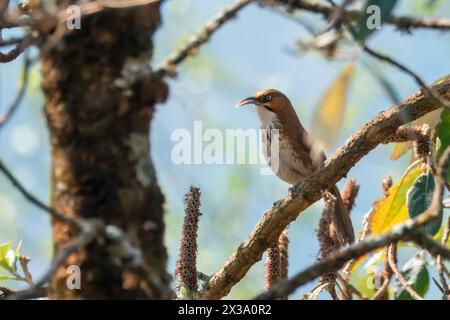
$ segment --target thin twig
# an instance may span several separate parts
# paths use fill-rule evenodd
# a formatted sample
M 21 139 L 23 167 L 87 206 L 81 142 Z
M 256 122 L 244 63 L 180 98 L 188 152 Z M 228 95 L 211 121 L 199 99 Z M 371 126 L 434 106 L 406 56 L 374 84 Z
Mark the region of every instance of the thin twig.
M 29 52 L 27 50 L 24 57 L 23 68 L 22 73 L 21 86 L 15 98 L 12 102 L 7 108 L 5 113 L 0 117 L 0 129 L 10 120 L 15 112 L 18 108 L 25 95 L 28 85 L 29 80 L 30 68 L 32 61 L 29 56 Z
M 450 287 L 446 280 L 445 273 L 445 267 L 442 261 L 442 257 L 438 254 L 436 257 L 436 269 L 438 274 L 439 280 L 441 283 L 443 292 L 443 299 L 447 299 L 446 300 L 450 299 Z M 450 233 L 450 217 L 449 217 L 444 228 L 443 235 L 442 234 L 441 244 L 445 246 L 448 240 Z
M 378 300 L 382 299 L 381 296 L 382 298 L 385 294 L 389 284 L 390 284 L 391 278 L 390 276 L 385 276 L 382 285 L 377 289 L 376 293 L 372 296 L 371 300 Z
M 30 258 L 26 256 L 20 256 L 19 259 L 20 264 L 23 272 L 25 281 L 31 286 L 33 286 L 34 285 L 31 274 L 29 271 L 28 266 L 28 264 L 30 260 Z
M 372 300 L 380 300 L 389 298 L 389 294 L 387 290 L 392 278 L 393 272 L 388 260 L 390 247 L 392 246 L 392 244 L 383 248 L 384 258 L 384 279 L 382 284 L 377 290 L 375 294 L 373 295 Z M 392 184 L 392 178 L 389 176 L 383 179 L 382 186 L 386 196 L 388 196 L 388 191 Z
M 404 16 L 399 16 L 391 15 L 387 22 L 387 23 L 395 26 L 401 30 L 422 29 L 439 30 L 443 31 L 450 30 L 450 19 L 442 18 L 436 18 L 422 17 L 420 18 Z M 313 13 L 320 14 L 327 19 L 335 12 L 335 7 L 314 1 L 298 0 L 278 0 L 279 3 L 286 6 L 289 10 L 298 9 Z M 359 19 L 361 15 L 361 11 L 357 10 L 344 10 L 343 15 L 346 20 L 353 20 Z
M 53 208 L 48 206 L 44 203 L 38 199 L 25 188 L 12 173 L 6 166 L 0 158 L 0 170 L 20 193 L 29 201 L 41 210 L 45 211 L 51 215 L 55 219 L 69 224 L 77 228 L 82 227 L 82 221 L 70 217 L 60 212 Z
M 414 300 L 423 300 L 423 297 L 419 294 L 409 285 L 408 281 L 404 278 L 402 274 L 399 270 L 396 261 L 396 244 L 392 244 L 394 245 L 391 245 L 388 251 L 388 259 L 390 267 L 397 278 L 406 291 L 409 293 Z
M 236 2 L 224 10 L 215 18 L 206 23 L 199 32 L 192 36 L 190 40 L 180 49 L 173 53 L 164 61 L 160 67 L 155 70 L 155 73 L 160 76 L 174 76 L 176 73 L 176 66 L 188 57 L 193 55 L 203 44 L 207 42 L 216 31 L 228 21 L 232 18 L 235 17 L 238 12 L 255 0 L 237 0 Z
M 6 40 L 2 39 L 0 39 L 0 47 L 3 47 L 12 45 L 16 45 L 22 42 L 23 42 L 25 37 L 19 37 L 15 38 L 10 38 Z
M 61 251 L 57 253 L 49 269 L 42 278 L 29 289 L 7 297 L 8 300 L 18 300 L 27 299 L 36 296 L 36 292 L 39 292 L 45 284 L 47 284 L 59 267 L 63 265 L 71 254 L 84 247 L 94 239 L 99 233 L 103 229 L 101 223 L 96 223 L 92 222 L 92 223 L 86 225 L 85 227 L 76 238 L 75 238 Z
M 0 63 L 5 63 L 13 61 L 31 45 L 32 39 L 31 35 L 29 34 L 19 43 L 12 49 L 9 51 L 5 53 L 0 52 Z
M 426 84 L 417 73 L 414 72 L 403 64 L 386 55 L 376 51 L 370 48 L 366 45 L 364 45 L 363 50 L 372 56 L 380 60 L 390 64 L 398 68 L 398 69 L 412 77 L 421 88 L 423 90 L 433 98 L 440 106 L 450 108 L 450 103 L 446 101 L 437 93 L 426 85 Z
M 346 288 L 351 294 L 355 294 L 356 296 L 362 300 L 368 300 L 368 297 L 367 297 L 361 292 L 352 285 L 348 280 L 344 279 L 344 277 L 338 273 L 337 272 L 337 276 L 339 280 Z

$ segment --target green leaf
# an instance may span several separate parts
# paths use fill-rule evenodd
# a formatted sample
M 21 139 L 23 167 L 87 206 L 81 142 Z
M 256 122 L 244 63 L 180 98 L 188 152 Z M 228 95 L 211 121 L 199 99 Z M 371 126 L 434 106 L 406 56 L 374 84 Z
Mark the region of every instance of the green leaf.
M 438 138 L 440 142 L 440 146 L 437 152 L 437 159 L 439 159 L 442 155 L 445 150 L 450 144 L 450 110 L 446 108 L 441 114 L 440 122 L 437 124 L 436 129 L 436 133 Z M 450 183 L 450 168 L 447 173 L 447 178 Z
M 407 207 L 409 215 L 412 219 L 422 213 L 431 205 L 433 194 L 435 187 L 435 183 L 434 176 L 430 173 L 424 174 L 418 177 L 411 188 L 409 190 L 407 194 Z M 438 218 L 422 228 L 423 231 L 433 236 L 438 232 L 442 224 L 443 216 L 443 211 L 441 208 Z
M 0 244 L 0 261 L 6 258 L 6 256 L 11 247 L 11 242 L 5 242 L 7 243 Z
M 402 269 L 401 273 L 413 290 L 417 292 L 420 296 L 424 297 L 428 291 L 429 287 L 429 273 L 426 266 L 425 251 L 418 251 L 415 256 L 406 263 Z M 395 283 L 396 299 L 401 300 L 413 300 L 409 293 L 405 290 L 401 284 L 398 281 Z
M 11 247 L 11 242 L 7 242 L 3 244 L 0 244 L 0 266 L 8 271 L 11 271 L 12 269 L 10 265 L 10 259 L 11 253 L 10 255 Z
M 14 251 L 13 257 L 12 266 L 13 267 L 16 272 L 17 270 L 17 262 L 20 255 L 20 250 L 22 246 L 23 242 L 24 241 L 20 240 L 15 250 Z
M 380 28 L 382 24 L 388 21 L 389 17 L 397 2 L 397 0 L 367 0 L 363 9 L 363 13 L 359 19 L 356 28 L 354 36 L 355 40 L 363 42 L 376 30 Z M 379 23 L 376 27 L 373 26 L 374 22 Z M 373 11 L 374 5 L 377 10 Z
M 437 124 L 436 128 L 437 132 L 437 136 L 439 137 L 441 145 L 438 151 L 437 157 L 439 158 L 443 153 L 446 148 L 450 145 L 450 110 L 445 108 L 441 114 L 440 122 Z
M 7 280 L 18 280 L 14 277 L 5 275 L 0 275 L 0 281 Z
M 18 258 L 20 254 L 20 249 L 22 245 L 22 241 L 20 241 L 15 250 L 12 250 L 11 246 L 11 242 L 3 243 L 5 244 L 0 244 L 0 267 L 14 274 L 16 270 L 17 270 L 16 265 Z

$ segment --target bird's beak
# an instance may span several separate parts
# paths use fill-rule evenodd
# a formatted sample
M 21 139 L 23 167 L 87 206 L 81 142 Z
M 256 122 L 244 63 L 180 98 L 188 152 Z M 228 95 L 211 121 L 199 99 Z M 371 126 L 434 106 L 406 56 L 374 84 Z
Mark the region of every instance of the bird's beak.
M 254 97 L 250 97 L 243 99 L 238 102 L 237 101 L 236 108 L 238 108 L 245 105 L 254 104 L 258 104 L 259 102 L 259 100 Z

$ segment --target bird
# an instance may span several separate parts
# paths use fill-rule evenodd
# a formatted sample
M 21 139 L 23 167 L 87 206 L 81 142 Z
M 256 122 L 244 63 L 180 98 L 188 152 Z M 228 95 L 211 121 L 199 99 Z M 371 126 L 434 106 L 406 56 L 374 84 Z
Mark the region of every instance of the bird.
M 298 116 L 291 102 L 287 96 L 277 89 L 262 89 L 253 96 L 243 99 L 237 102 L 236 109 L 245 105 L 254 105 L 260 122 L 260 127 L 262 134 L 262 150 L 267 162 L 278 177 L 291 185 L 295 185 L 302 181 L 320 168 L 324 164 L 326 157 L 320 145 L 305 129 L 302 125 Z M 339 241 L 342 246 L 353 243 L 355 238 L 352 223 L 348 212 L 343 202 L 338 187 L 335 185 L 328 190 L 336 199 L 332 224 Z M 270 163 L 274 158 L 271 152 L 273 152 L 272 146 L 278 146 L 278 164 L 274 167 Z M 279 139 L 277 145 L 272 145 L 275 142 L 274 137 Z M 270 133 L 278 132 L 277 137 Z

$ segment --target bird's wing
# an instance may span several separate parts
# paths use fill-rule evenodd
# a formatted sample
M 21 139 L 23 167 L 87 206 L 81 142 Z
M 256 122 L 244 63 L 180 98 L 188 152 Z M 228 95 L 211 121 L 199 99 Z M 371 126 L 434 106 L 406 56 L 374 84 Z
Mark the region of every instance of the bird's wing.
M 315 142 L 310 134 L 300 125 L 298 129 L 294 131 L 296 133 L 291 137 L 288 136 L 288 139 L 292 145 L 293 151 L 296 155 L 295 159 L 299 159 L 305 170 L 311 174 L 318 168 L 322 166 L 326 158 L 325 154 L 321 148 L 318 148 L 318 146 Z

